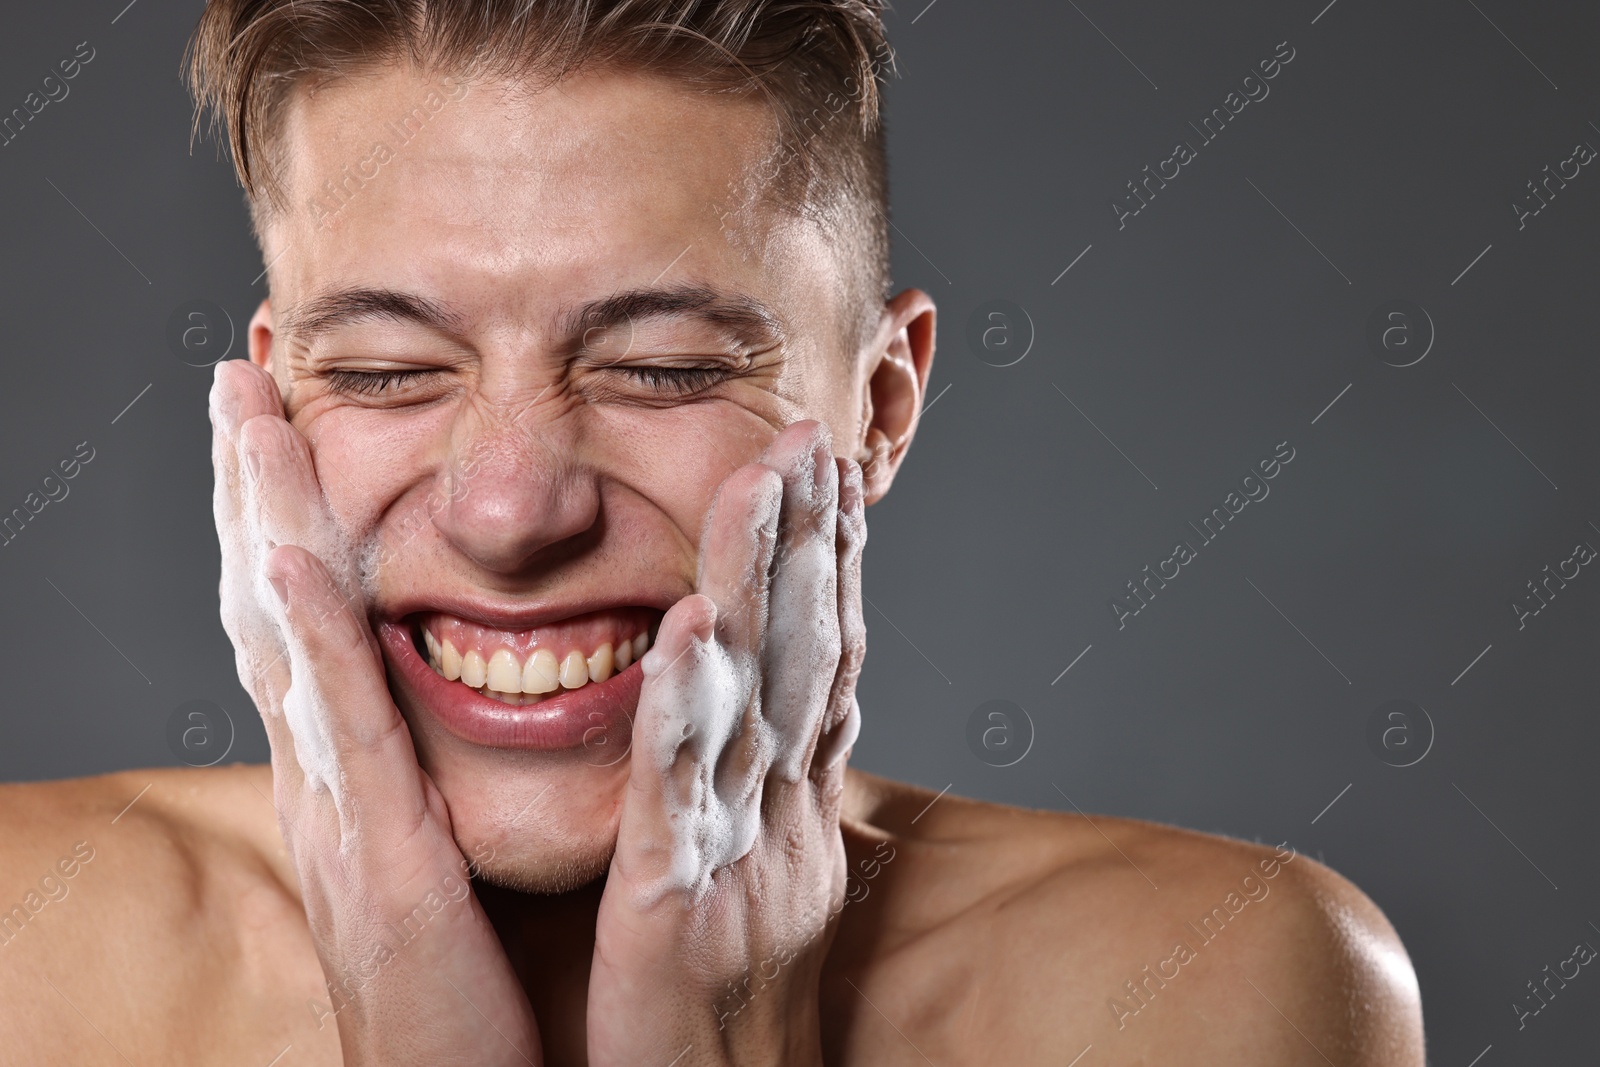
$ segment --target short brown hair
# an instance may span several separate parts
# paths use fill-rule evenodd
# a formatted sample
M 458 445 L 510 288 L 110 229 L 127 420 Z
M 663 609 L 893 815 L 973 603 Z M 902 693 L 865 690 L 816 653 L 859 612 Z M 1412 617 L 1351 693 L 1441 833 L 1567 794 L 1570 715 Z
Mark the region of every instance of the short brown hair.
M 209 0 L 185 52 L 185 75 L 196 104 L 193 134 L 209 112 L 213 132 L 225 124 L 236 171 L 245 190 L 258 242 L 274 213 L 287 208 L 278 146 L 284 102 L 295 85 L 321 83 L 392 63 L 473 78 L 554 82 L 582 68 L 647 70 L 708 91 L 764 95 L 773 107 L 779 131 L 766 186 L 780 205 L 828 224 L 854 261 L 863 335 L 875 322 L 890 288 L 886 155 L 881 114 L 882 89 L 894 68 L 881 17 L 886 0 Z

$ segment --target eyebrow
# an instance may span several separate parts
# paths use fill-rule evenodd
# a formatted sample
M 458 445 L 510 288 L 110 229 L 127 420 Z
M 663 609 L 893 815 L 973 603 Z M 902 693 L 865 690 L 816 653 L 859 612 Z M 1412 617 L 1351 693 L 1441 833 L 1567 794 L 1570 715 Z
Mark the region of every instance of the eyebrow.
M 281 331 L 301 339 L 309 339 L 362 321 L 391 321 L 419 325 L 445 333 L 460 333 L 462 319 L 436 302 L 415 295 L 384 288 L 352 287 L 324 292 L 293 307 L 278 324 Z
M 687 316 L 727 330 L 740 339 L 757 346 L 781 343 L 785 336 L 781 318 L 763 302 L 744 294 L 723 292 L 704 285 L 685 284 L 666 288 L 650 287 L 625 291 L 569 310 L 561 319 L 564 335 L 580 341 L 591 332 L 653 317 Z
M 562 335 L 578 343 L 591 332 L 653 317 L 688 316 L 724 329 L 750 343 L 758 345 L 781 343 L 785 334 L 780 317 L 767 304 L 745 294 L 724 292 L 699 283 L 666 287 L 650 287 L 627 290 L 565 310 L 558 318 Z M 421 326 L 441 333 L 459 336 L 465 332 L 465 318 L 437 302 L 420 296 L 386 288 L 350 287 L 321 293 L 292 308 L 280 323 L 280 330 L 303 341 L 364 321 L 389 321 Z

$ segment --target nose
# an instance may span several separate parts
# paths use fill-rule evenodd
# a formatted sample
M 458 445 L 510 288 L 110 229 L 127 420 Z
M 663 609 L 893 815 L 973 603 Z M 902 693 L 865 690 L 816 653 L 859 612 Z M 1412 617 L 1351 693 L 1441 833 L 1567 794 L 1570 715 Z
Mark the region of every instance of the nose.
M 523 412 L 520 416 L 484 416 L 480 411 L 463 418 L 454 435 L 451 460 L 439 474 L 448 503 L 434 516 L 434 525 L 457 551 L 489 571 L 511 575 L 538 565 L 540 554 L 584 540 L 584 535 L 598 529 L 599 493 L 593 474 L 583 469 L 571 431 Z

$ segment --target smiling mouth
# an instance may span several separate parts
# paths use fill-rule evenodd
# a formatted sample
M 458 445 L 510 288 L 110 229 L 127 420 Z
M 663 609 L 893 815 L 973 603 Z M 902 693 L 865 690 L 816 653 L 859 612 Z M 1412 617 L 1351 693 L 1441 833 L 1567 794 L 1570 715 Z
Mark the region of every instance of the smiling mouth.
M 481 695 L 512 706 L 529 705 L 609 679 L 637 662 L 653 643 L 662 613 L 651 609 L 631 608 L 596 612 L 549 626 L 523 630 L 494 629 L 444 612 L 423 612 L 411 618 L 412 638 L 419 654 L 434 672 Z

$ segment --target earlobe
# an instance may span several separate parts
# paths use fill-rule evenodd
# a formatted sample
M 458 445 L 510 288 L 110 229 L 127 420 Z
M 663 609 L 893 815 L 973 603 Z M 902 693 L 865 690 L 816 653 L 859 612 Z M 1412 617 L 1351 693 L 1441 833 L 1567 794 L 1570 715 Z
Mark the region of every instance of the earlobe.
M 886 494 L 891 483 L 895 463 L 893 459 L 894 450 L 892 443 L 884 433 L 875 426 L 869 426 L 863 446 L 864 456 L 859 461 L 862 469 L 863 483 L 863 502 L 867 505 L 875 503 Z
M 883 325 L 875 340 L 863 404 L 866 426 L 858 459 L 863 469 L 864 501 L 870 505 L 885 496 L 912 440 L 920 414 L 934 352 L 936 311 L 933 301 L 924 291 L 912 289 L 901 293 L 886 304 Z
M 264 299 L 256 310 L 248 325 L 248 352 L 250 360 L 259 367 L 271 371 L 271 355 L 274 330 L 270 299 Z

